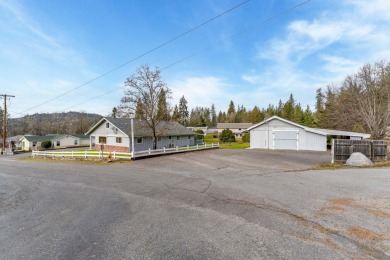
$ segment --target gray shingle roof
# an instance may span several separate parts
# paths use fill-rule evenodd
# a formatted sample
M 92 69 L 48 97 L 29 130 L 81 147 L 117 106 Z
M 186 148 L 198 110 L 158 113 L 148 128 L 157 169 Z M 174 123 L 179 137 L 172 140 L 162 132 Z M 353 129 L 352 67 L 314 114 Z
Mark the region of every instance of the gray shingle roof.
M 217 129 L 245 129 L 250 127 L 254 124 L 250 123 L 217 123 Z
M 49 141 L 53 140 L 55 136 L 53 135 L 42 136 L 30 135 L 25 135 L 24 137 L 30 142 L 36 142 Z
M 157 136 L 173 136 L 194 135 L 193 131 L 176 122 L 168 121 L 160 121 L 157 126 Z M 104 119 L 111 123 L 116 127 L 129 136 L 131 136 L 131 124 L 130 119 L 126 118 L 113 118 L 105 117 Z M 134 119 L 134 136 L 141 137 L 152 136 L 152 129 L 148 126 L 146 121 L 142 120 Z M 91 132 L 92 129 L 87 132 Z M 100 121 L 103 122 L 105 121 Z

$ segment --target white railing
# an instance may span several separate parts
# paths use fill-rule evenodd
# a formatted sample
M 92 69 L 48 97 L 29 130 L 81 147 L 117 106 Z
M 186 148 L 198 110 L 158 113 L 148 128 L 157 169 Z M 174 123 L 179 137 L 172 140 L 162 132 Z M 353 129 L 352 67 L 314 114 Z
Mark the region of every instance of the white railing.
M 105 152 L 94 150 L 78 150 L 76 151 L 32 151 L 32 157 L 38 157 L 65 158 L 85 158 L 83 159 L 92 158 L 101 158 L 124 159 L 133 159 L 133 153 L 115 152 Z M 219 147 L 219 143 L 215 144 L 213 143 L 211 144 L 207 144 L 191 146 L 170 148 L 157 149 L 155 150 L 150 149 L 143 151 L 139 151 L 134 153 L 134 158 L 139 157 L 146 157 L 150 155 L 154 155 L 174 153 L 189 152 L 187 151 L 201 150 L 215 148 Z
M 110 157 L 114 159 L 131 159 L 132 157 L 132 153 L 116 152 L 109 152 L 95 151 L 87 150 L 83 151 L 77 150 L 79 151 L 32 151 L 32 157 L 42 156 L 45 157 L 51 157 L 56 158 L 54 157 L 86 158 L 84 159 L 91 158 L 108 158 Z

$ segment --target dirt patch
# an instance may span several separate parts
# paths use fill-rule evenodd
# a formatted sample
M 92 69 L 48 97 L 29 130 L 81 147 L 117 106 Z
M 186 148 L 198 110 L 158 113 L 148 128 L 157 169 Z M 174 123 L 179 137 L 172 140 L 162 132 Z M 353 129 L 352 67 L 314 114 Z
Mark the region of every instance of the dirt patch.
M 377 216 L 385 218 L 390 218 L 390 213 L 385 212 L 375 209 L 373 210 L 366 210 L 370 213 L 376 216 Z
M 324 216 L 329 215 L 336 211 L 343 212 L 341 211 L 345 211 L 345 208 L 342 207 L 337 205 L 333 205 L 329 206 L 323 207 L 322 208 L 318 210 L 317 216 Z
M 386 237 L 386 236 L 382 234 L 378 234 L 370 230 L 365 229 L 358 227 L 350 227 L 347 232 L 354 236 L 361 239 L 368 240 L 379 241 L 390 240 L 390 237 Z
M 345 197 L 347 198 L 338 198 L 329 200 L 332 202 L 332 203 L 342 205 L 346 205 L 351 206 L 353 204 L 354 200 L 355 199 L 351 198 Z

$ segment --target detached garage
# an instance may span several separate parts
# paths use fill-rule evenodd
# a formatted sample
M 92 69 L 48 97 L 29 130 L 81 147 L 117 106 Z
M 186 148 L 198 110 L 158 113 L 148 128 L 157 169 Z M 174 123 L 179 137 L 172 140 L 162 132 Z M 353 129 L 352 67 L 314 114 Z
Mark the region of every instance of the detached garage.
M 358 133 L 333 130 L 309 128 L 279 117 L 278 116 L 274 116 L 266 120 L 247 129 L 250 133 L 250 148 L 275 149 L 298 150 L 325 151 L 327 150 L 327 136 L 336 136 L 344 138 L 356 139 L 369 138 L 370 135 Z

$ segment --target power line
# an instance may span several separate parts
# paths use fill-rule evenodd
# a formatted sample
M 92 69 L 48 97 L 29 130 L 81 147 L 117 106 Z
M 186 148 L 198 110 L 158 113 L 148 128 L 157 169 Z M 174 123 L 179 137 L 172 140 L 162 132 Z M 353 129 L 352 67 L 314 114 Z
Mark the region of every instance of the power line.
M 160 69 L 160 70 L 164 70 L 174 66 L 191 58 L 210 48 L 215 45 L 225 41 L 225 40 L 229 39 L 234 38 L 247 32 L 254 29 L 255 27 L 259 26 L 276 19 L 281 16 L 293 11 L 298 8 L 312 1 L 313 0 L 307 0 L 293 7 L 275 15 L 271 17 L 254 24 L 226 38 L 219 41 L 217 41 L 211 44 L 204 48 L 197 51 L 192 54 L 174 62 Z M 64 109 L 65 110 L 78 106 L 90 101 L 98 98 L 104 95 L 108 94 L 117 90 L 121 89 L 123 87 L 119 87 L 100 94 L 87 100 L 77 104 L 71 106 Z
M 16 114 L 23 114 L 26 112 L 41 106 L 59 98 L 66 95 L 95 81 L 127 65 L 132 62 L 137 60 L 163 47 L 184 36 L 192 32 L 213 21 L 234 10 L 243 5 L 251 1 L 252 0 L 246 0 L 242 2 L 225 11 L 196 26 L 185 32 L 178 35 L 163 43 L 162 43 L 146 52 L 145 52 L 126 62 L 100 75 L 74 88 L 50 99 L 39 104 L 35 106 Z

